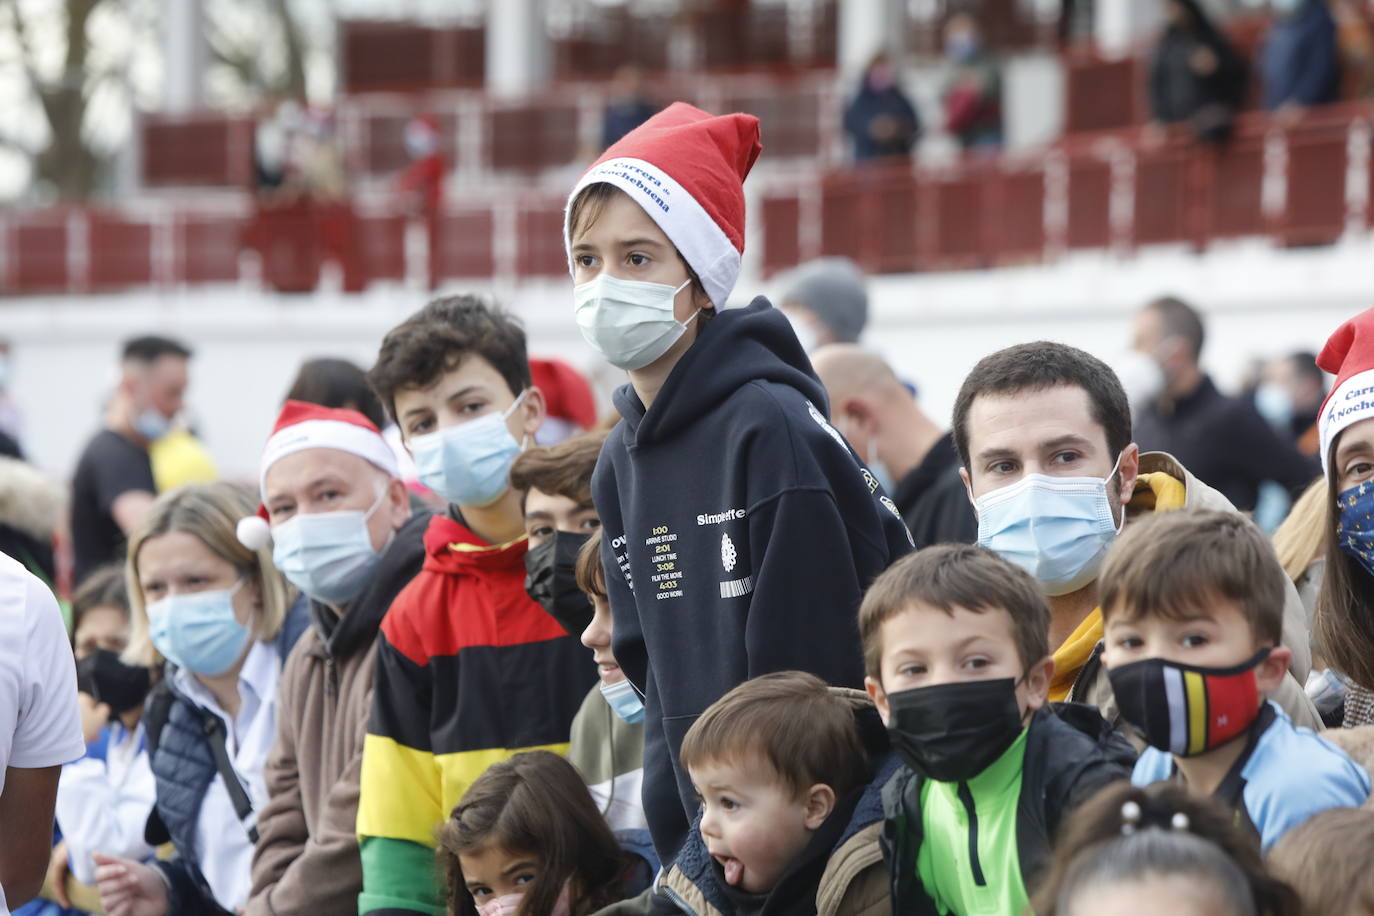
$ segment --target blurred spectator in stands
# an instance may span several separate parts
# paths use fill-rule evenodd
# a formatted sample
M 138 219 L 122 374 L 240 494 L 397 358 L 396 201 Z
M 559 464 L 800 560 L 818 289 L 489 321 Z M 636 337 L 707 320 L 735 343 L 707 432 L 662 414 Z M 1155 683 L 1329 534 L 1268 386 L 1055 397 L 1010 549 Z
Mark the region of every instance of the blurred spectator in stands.
M 256 187 L 261 203 L 270 204 L 283 202 L 292 195 L 288 179 L 292 162 L 292 146 L 302 125 L 302 107 L 294 98 L 284 98 L 277 102 L 271 114 L 257 123 L 254 138 L 254 162 Z
M 313 200 L 320 202 L 337 201 L 345 196 L 346 184 L 341 154 L 335 136 L 335 121 L 332 113 L 322 108 L 312 108 L 305 113 L 290 149 L 290 171 L 303 192 Z
M 793 276 L 791 284 L 779 301 L 779 308 L 791 323 L 804 349 L 809 353 L 823 345 L 831 343 L 852 343 L 858 340 L 867 322 L 868 302 L 864 275 L 852 261 L 843 257 L 827 257 L 811 261 L 799 267 Z
M 904 157 L 910 155 L 920 131 L 920 122 L 916 110 L 898 85 L 897 74 L 887 54 L 880 51 L 866 68 L 860 88 L 845 110 L 844 128 L 853 143 L 855 159 L 862 162 L 888 157 Z
M 151 335 L 132 339 L 125 343 L 121 358 L 121 380 L 107 408 L 103 428 L 88 442 L 78 462 L 72 485 L 71 527 L 73 538 L 76 585 L 97 567 L 114 560 L 122 560 L 126 537 L 153 504 L 156 489 L 149 449 L 152 443 L 166 435 L 183 407 L 191 351 L 178 341 Z
M 1294 123 L 1307 108 L 1336 100 L 1339 87 L 1339 68 L 1334 20 L 1324 0 L 1270 0 L 1276 17 L 1267 35 L 1261 57 L 1265 106 L 1284 123 Z
M 1142 451 L 1163 451 L 1172 454 L 1201 480 L 1218 490 L 1239 509 L 1246 512 L 1255 508 L 1260 482 L 1271 480 L 1281 484 L 1290 494 L 1297 495 L 1321 472 L 1320 463 L 1299 453 L 1290 440 L 1280 438 L 1248 400 L 1223 396 L 1199 364 L 1205 333 L 1201 315 L 1178 298 L 1166 297 L 1153 301 L 1137 314 L 1134 329 L 1134 349 L 1152 358 L 1161 368 L 1162 390 L 1134 416 L 1134 436 Z
M 1319 409 L 1326 396 L 1327 390 L 1325 375 L 1317 365 L 1315 354 L 1304 350 L 1272 359 L 1265 364 L 1259 385 L 1255 388 L 1254 399 L 1256 408 L 1282 436 L 1294 442 L 1303 454 L 1317 458 L 1318 440 L 1316 429 Z
M 960 463 L 951 434 L 930 419 L 884 359 L 851 343 L 822 346 L 814 354 L 813 365 L 828 394 L 832 424 L 840 430 L 898 508 L 911 533 L 917 550 L 935 543 L 952 542 L 974 543 L 977 539 L 978 524 L 959 471 Z
M 611 85 L 611 91 L 603 117 L 601 141 L 603 150 L 619 140 L 658 111 L 660 107 L 649 96 L 645 88 L 642 70 L 632 65 L 623 65 L 616 70 Z
M 560 359 L 529 358 L 532 384 L 544 394 L 547 414 L 544 422 L 535 433 L 535 444 L 542 446 L 551 446 L 596 426 L 598 420 L 595 396 L 590 384 L 578 370 Z
M 441 207 L 446 166 L 439 148 L 439 130 L 437 118 L 430 114 L 420 114 L 410 119 L 404 130 L 404 144 L 410 163 L 397 178 L 398 189 L 406 196 L 411 212 L 427 215 L 438 212 Z
M 1337 43 L 1339 51 L 1343 87 L 1357 97 L 1369 97 L 1374 95 L 1374 29 L 1371 25 L 1370 14 L 1374 12 L 1365 0 L 1332 0 L 1330 8 L 1337 26 Z
M 13 363 L 10 342 L 0 337 L 0 455 L 23 458 L 22 450 L 19 444 L 21 438 L 22 420 L 21 412 L 10 396 L 10 391 L 13 381 Z
M 1222 32 L 1217 29 L 1197 0 L 1169 0 L 1165 5 L 1166 26 L 1152 55 L 1149 79 L 1149 99 L 1153 126 L 1190 123 L 1197 138 L 1205 142 L 1220 142 L 1230 135 L 1235 112 L 1243 102 L 1247 86 L 1245 65 Z
M 950 18 L 945 27 L 945 51 L 954 68 L 943 98 L 946 131 L 956 136 L 964 150 L 995 152 L 1003 143 L 1001 99 L 1001 69 L 997 61 L 984 45 L 977 22 L 968 13 L 958 13 Z
M 55 581 L 54 533 L 59 523 L 63 500 L 63 490 L 30 465 L 16 458 L 0 457 L 0 552 L 17 561 L 51 588 Z
M 441 247 L 439 237 L 444 186 L 447 167 L 439 148 L 439 130 L 437 118 L 431 114 L 421 114 L 412 118 L 405 127 L 404 142 L 410 163 L 397 178 L 396 185 L 402 197 L 403 206 L 410 215 L 424 220 L 428 236 L 428 253 L 429 289 L 435 288 L 438 283 L 438 264 Z

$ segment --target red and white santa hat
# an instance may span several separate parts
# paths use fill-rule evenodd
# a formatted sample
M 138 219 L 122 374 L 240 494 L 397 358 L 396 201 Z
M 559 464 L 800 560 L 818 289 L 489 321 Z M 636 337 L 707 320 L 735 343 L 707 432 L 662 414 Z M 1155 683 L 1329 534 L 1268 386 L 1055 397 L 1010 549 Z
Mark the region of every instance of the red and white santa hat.
M 1356 422 L 1374 416 L 1374 307 L 1348 320 L 1331 335 L 1315 361 L 1321 369 L 1336 376 L 1335 382 L 1320 411 L 1318 425 L 1323 471 L 1329 471 L 1331 445 L 1339 433 Z
M 658 113 L 607 149 L 571 190 L 565 215 L 565 241 L 572 270 L 570 227 L 571 204 L 581 190 L 591 184 L 608 183 L 626 193 L 650 215 L 700 279 L 708 297 L 717 308 L 724 308 L 739 274 L 744 243 L 745 201 L 742 184 L 762 149 L 757 118 L 747 114 L 712 115 L 681 101 Z
M 265 500 L 265 478 L 271 466 L 284 457 L 306 449 L 329 448 L 353 454 L 366 460 L 393 477 L 400 476 L 396 456 L 376 426 L 362 414 L 354 410 L 331 408 L 289 399 L 283 406 L 264 450 L 260 471 L 260 495 Z M 240 519 L 237 528 L 237 539 L 251 550 L 258 550 L 267 544 L 270 532 L 266 507 L 260 504 L 256 515 Z

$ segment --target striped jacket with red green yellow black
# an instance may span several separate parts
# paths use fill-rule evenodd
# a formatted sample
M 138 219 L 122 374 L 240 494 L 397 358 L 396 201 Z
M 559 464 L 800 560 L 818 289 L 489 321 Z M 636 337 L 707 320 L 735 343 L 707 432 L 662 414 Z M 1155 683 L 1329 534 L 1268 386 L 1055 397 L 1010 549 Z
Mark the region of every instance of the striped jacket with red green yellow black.
M 365 740 L 358 821 L 364 884 L 359 901 L 359 914 L 445 913 L 433 857 L 436 833 L 473 781 L 491 765 L 526 749 L 567 752 L 571 722 L 596 675 L 590 653 L 524 592 L 526 538 L 492 547 L 450 516 L 434 516 L 425 535 L 426 556 L 421 572 L 397 597 L 381 626 L 372 712 Z

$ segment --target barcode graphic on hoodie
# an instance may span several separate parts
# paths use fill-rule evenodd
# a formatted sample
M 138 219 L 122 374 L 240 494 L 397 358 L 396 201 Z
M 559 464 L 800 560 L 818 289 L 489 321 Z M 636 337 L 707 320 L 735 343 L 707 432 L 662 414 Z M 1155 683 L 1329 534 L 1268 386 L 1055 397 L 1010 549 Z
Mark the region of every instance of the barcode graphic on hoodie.
M 719 582 L 720 594 L 721 598 L 735 598 L 747 595 L 752 592 L 752 576 L 747 576 L 740 579 Z

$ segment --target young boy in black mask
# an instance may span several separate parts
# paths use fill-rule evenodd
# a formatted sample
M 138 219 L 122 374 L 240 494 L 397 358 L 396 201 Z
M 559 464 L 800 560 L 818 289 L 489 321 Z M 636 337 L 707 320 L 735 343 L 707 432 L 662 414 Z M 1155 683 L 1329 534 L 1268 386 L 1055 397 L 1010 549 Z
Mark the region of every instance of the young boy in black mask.
M 900 560 L 876 580 L 863 599 L 859 620 L 867 675 L 865 681 L 904 765 L 884 788 L 885 825 L 883 849 L 893 880 L 893 912 L 908 914 L 1013 914 L 1023 912 L 1038 876 L 1047 863 L 1062 815 L 1103 785 L 1128 776 L 1135 752 L 1091 707 L 1046 702 L 1054 665 L 1048 647 L 1049 609 L 1033 578 L 987 549 L 969 545 L 937 545 Z
M 602 527 L 599 516 L 592 501 L 591 479 L 606 433 L 594 432 L 575 436 L 553 446 L 529 448 L 516 457 L 510 472 L 511 487 L 523 493 L 523 516 L 530 549 L 526 555 L 526 592 L 563 626 L 570 636 L 579 637 L 593 617 L 589 598 L 577 587 L 575 573 L 577 558 L 585 542 Z
M 555 445 L 528 449 L 515 459 L 510 474 L 512 486 L 524 492 L 524 518 L 531 549 L 526 555 L 526 591 L 572 636 L 578 637 L 589 650 L 587 664 L 597 666 L 598 682 L 587 695 L 572 722 L 568 758 L 586 780 L 588 788 L 610 826 L 626 841 L 625 830 L 644 831 L 644 837 L 635 837 L 650 849 L 641 799 L 643 744 L 643 703 L 610 654 L 611 621 L 599 548 L 600 519 L 591 498 L 591 478 L 606 433 L 592 432 L 573 437 Z

